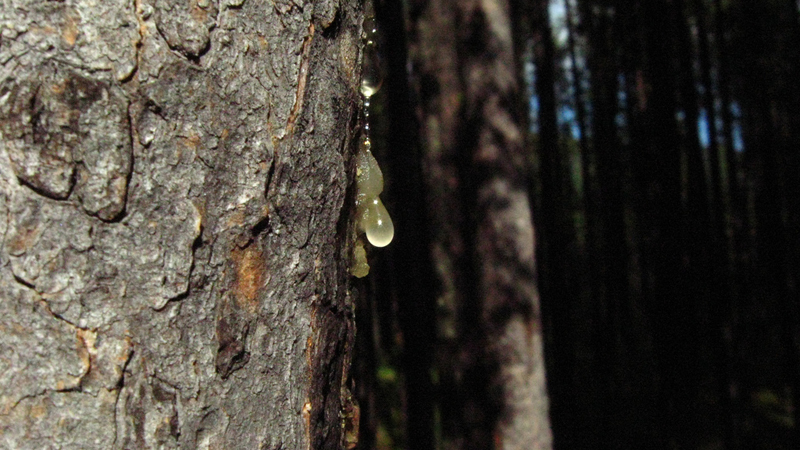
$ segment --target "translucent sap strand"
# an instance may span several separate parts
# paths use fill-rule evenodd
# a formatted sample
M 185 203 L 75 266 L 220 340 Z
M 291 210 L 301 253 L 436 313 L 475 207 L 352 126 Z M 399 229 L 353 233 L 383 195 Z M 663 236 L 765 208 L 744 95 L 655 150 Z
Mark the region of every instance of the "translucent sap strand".
M 370 149 L 371 148 L 369 115 L 370 97 L 378 91 L 382 83 L 382 74 L 380 57 L 375 41 L 375 36 L 377 32 L 371 2 L 367 0 L 367 8 L 363 25 L 365 45 L 362 63 L 362 72 L 361 93 L 364 99 L 364 137 L 357 156 L 357 213 L 359 230 L 365 232 L 368 241 L 375 247 L 384 247 L 392 241 L 394 233 L 393 223 L 379 196 L 383 189 L 383 178 L 382 173 Z
M 370 150 L 371 146 L 370 135 L 369 137 L 370 128 L 369 115 L 370 117 L 369 111 L 370 101 L 369 97 L 365 97 L 363 102 L 364 114 L 364 129 L 365 137 L 364 144 L 367 150 Z

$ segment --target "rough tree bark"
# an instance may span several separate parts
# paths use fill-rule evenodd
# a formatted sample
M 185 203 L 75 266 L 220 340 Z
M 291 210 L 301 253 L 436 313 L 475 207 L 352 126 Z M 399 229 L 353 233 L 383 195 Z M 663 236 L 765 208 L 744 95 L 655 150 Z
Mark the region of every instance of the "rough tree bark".
M 106 0 L 0 1 L 0 433 L 0 448 L 122 449 L 159 448 L 289 449 L 343 449 L 353 409 L 347 387 L 354 324 L 348 274 L 353 137 L 357 118 L 361 8 L 357 0 Z

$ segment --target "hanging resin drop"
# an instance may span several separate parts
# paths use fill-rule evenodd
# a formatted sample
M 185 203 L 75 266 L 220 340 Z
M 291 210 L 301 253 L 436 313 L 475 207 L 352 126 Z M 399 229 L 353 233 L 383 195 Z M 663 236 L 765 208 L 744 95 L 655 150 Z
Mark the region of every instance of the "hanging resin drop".
M 374 15 L 365 15 L 363 22 L 362 38 L 366 41 L 374 40 L 377 33 L 377 27 Z
M 364 100 L 363 119 L 363 136 L 356 157 L 356 235 L 364 233 L 369 243 L 376 247 L 385 247 L 393 240 L 394 226 L 387 210 L 381 201 L 379 196 L 383 190 L 383 175 L 379 166 L 371 151 L 369 112 L 370 98 L 380 89 L 384 74 L 380 55 L 377 48 L 377 29 L 371 0 L 366 0 L 362 35 L 363 43 L 361 82 L 360 91 Z M 353 264 L 350 272 L 355 276 L 364 277 L 369 271 L 362 239 L 359 237 L 353 251 Z
M 369 40 L 364 47 L 362 71 L 362 78 L 360 92 L 364 97 L 369 98 L 379 90 L 383 81 L 383 73 L 380 56 L 375 43 Z
M 388 212 L 378 197 L 376 197 L 367 205 L 365 217 L 366 221 L 365 231 L 367 238 L 372 245 L 376 247 L 384 247 L 392 241 L 394 234 L 394 226 Z
M 356 177 L 358 194 L 367 197 L 377 197 L 383 190 L 383 176 L 376 160 L 370 151 L 362 148 L 356 156 Z
M 364 2 L 364 16 L 362 24 L 363 31 L 362 38 L 366 40 L 372 40 L 377 33 L 377 26 L 375 18 L 375 10 L 373 2 L 369 0 Z
M 353 259 L 352 266 L 350 270 L 351 274 L 359 278 L 362 278 L 368 275 L 370 267 L 368 263 L 365 249 L 362 240 L 358 239 L 355 244 L 353 254 Z

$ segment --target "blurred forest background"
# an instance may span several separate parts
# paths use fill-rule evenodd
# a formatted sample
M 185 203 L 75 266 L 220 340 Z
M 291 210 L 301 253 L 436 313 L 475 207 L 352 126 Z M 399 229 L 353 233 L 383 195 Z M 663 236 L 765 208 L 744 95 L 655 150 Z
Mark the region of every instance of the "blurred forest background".
M 800 449 L 800 310 L 797 290 L 800 246 L 800 11 L 797 0 L 376 0 L 378 39 L 387 75 L 382 89 L 373 99 L 374 149 L 387 178 L 387 206 L 396 221 L 396 243 L 371 255 L 372 274 L 361 283 L 355 382 L 361 407 L 361 448 L 422 450 L 467 448 L 486 449 L 499 444 L 493 429 L 504 413 L 492 399 L 500 392 L 485 357 L 494 335 L 486 321 L 486 267 L 503 247 L 487 250 L 481 224 L 497 211 L 482 203 L 481 188 L 493 171 L 524 186 L 535 225 L 536 273 L 515 272 L 512 283 L 538 283 L 539 300 L 526 313 L 543 339 L 553 448 L 566 449 Z M 481 155 L 483 137 L 473 133 L 500 116 L 475 107 L 493 96 L 479 93 L 501 84 L 500 107 L 525 134 L 524 146 L 507 145 L 488 166 Z M 510 50 L 514 65 L 510 72 L 497 77 L 496 64 Z M 495 12 L 511 26 L 509 42 L 496 26 Z M 489 58 L 482 78 L 468 71 Z M 498 132 L 498 143 L 514 135 Z M 504 286 L 503 293 L 528 287 Z

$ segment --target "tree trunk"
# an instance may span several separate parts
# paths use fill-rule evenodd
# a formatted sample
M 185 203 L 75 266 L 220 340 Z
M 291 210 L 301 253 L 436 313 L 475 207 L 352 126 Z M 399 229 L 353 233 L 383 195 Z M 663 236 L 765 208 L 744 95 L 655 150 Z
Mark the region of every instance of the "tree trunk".
M 441 409 L 444 448 L 475 449 L 551 449 L 538 297 L 534 280 L 534 237 L 525 172 L 525 114 L 523 91 L 514 48 L 515 3 L 504 0 L 462 0 L 455 2 L 435 0 L 428 2 L 413 2 L 411 10 L 412 30 L 410 34 L 412 60 L 419 71 L 420 113 L 426 166 L 432 197 L 433 247 L 442 284 L 441 301 L 447 316 L 440 322 L 442 335 L 455 344 L 454 362 L 441 372 L 444 391 Z
M 350 400 L 348 378 L 354 328 L 348 276 L 353 138 L 360 101 L 357 94 L 361 12 L 358 1 L 262 2 L 239 0 L 126 0 L 45 2 L 18 0 L 4 2 L 0 12 L 3 29 L 0 46 L 0 298 L 0 448 L 141 449 L 146 448 L 339 449 L 354 438 L 351 425 L 358 412 Z

